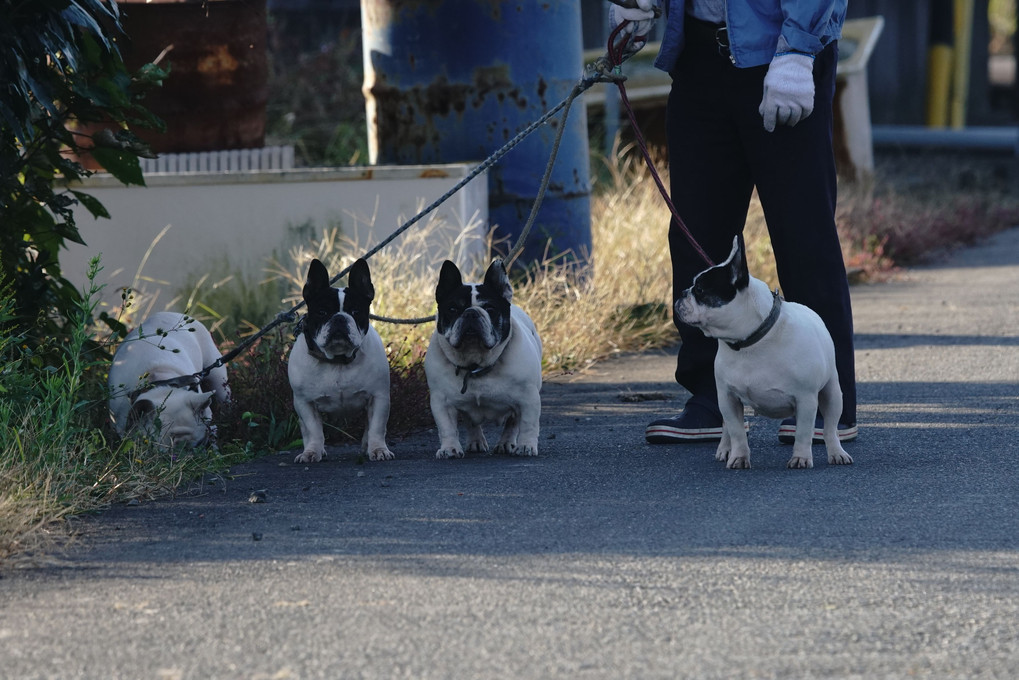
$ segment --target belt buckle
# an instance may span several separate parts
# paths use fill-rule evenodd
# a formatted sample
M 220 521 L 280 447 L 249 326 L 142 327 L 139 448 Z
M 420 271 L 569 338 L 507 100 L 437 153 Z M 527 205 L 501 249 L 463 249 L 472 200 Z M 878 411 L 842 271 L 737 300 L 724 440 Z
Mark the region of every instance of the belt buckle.
M 730 46 L 728 41 L 727 26 L 724 25 L 716 29 L 714 37 L 717 45 L 720 56 L 730 56 Z

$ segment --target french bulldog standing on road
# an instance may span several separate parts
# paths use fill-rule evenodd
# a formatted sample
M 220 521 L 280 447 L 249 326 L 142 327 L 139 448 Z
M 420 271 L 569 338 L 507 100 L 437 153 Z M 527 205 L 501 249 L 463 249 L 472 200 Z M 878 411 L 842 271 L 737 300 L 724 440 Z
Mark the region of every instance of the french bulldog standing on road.
M 539 435 L 542 344 L 532 320 L 520 307 L 512 304 L 512 289 L 502 260 L 494 260 L 480 284 L 464 284 L 459 269 L 450 261 L 443 262 L 436 290 L 437 311 L 436 324 L 424 361 L 432 411 L 441 441 L 436 458 L 464 457 L 458 430 L 458 415 L 465 415 L 468 427 L 467 452 L 487 452 L 489 447 L 482 428 L 483 423 L 494 421 L 503 426 L 501 437 L 494 449 L 494 453 L 527 456 L 537 456 Z
M 200 322 L 183 314 L 171 312 L 159 312 L 149 317 L 127 335 L 115 353 L 108 376 L 110 414 L 116 431 L 122 436 L 136 429 L 148 432 L 154 437 L 156 424 L 160 425 L 158 436 L 160 445 L 169 448 L 181 443 L 196 446 L 210 442 L 212 437 L 210 401 L 215 397 L 218 403 L 225 403 L 230 397 L 225 366 L 217 367 L 200 383 L 193 377 L 222 356 L 210 333 Z
M 288 374 L 294 397 L 294 406 L 300 420 L 304 449 L 294 460 L 305 463 L 321 461 L 324 451 L 324 437 L 321 413 L 350 414 L 367 413 L 367 419 L 360 449 L 371 460 L 388 460 L 394 458 L 385 441 L 390 408 L 390 372 L 384 346 L 379 335 L 369 324 L 369 309 L 375 293 L 367 263 L 363 258 L 356 261 L 349 272 L 347 287 L 341 290 L 331 287 L 326 267 L 317 259 L 311 262 L 302 295 L 308 307 L 301 334 L 296 338 L 289 357 Z
M 719 404 L 723 419 L 723 433 L 715 459 L 727 462 L 727 469 L 750 468 L 750 453 L 744 424 L 744 403 L 753 406 L 757 413 L 773 418 L 796 417 L 796 430 L 792 457 L 786 465 L 790 468 L 812 468 L 813 462 L 811 448 L 815 418 L 818 412 L 823 416 L 823 433 L 829 464 L 852 464 L 852 459 L 842 447 L 837 434 L 837 425 L 842 409 L 842 395 L 837 374 L 833 341 L 819 316 L 806 306 L 784 301 L 763 282 L 749 275 L 745 256 L 737 236 L 727 260 L 698 274 L 676 303 L 676 311 L 682 321 L 719 340 L 714 366 Z

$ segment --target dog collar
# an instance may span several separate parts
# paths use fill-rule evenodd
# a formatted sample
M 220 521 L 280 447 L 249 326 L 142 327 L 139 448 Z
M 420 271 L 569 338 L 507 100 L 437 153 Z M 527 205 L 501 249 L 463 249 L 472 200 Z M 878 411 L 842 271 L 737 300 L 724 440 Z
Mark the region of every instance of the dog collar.
M 483 367 L 476 364 L 470 367 L 465 367 L 457 366 L 455 370 L 455 375 L 459 375 L 460 371 L 464 371 L 464 378 L 461 393 L 462 394 L 466 393 L 467 389 L 468 381 L 471 378 L 484 376 L 492 370 L 495 364 Z
M 356 347 L 354 351 L 350 356 L 338 355 L 331 358 L 327 357 L 314 342 L 307 333 L 304 333 L 307 347 L 310 355 L 320 361 L 329 363 L 345 365 L 351 363 L 356 357 L 360 348 Z
M 136 398 L 148 391 L 161 386 L 168 386 L 174 388 L 185 388 L 193 392 L 200 393 L 199 385 L 201 381 L 196 375 L 187 375 L 155 381 L 145 383 L 129 393 L 128 396 L 129 401 L 133 402 Z
M 751 346 L 759 341 L 770 331 L 777 321 L 780 315 L 782 300 L 776 289 L 773 293 L 773 302 L 771 310 L 768 316 L 756 330 L 746 338 L 740 341 L 730 342 L 726 340 L 726 344 L 735 351 Z
M 359 348 L 356 348 L 350 356 L 341 355 L 337 355 L 331 358 L 327 357 L 318 347 L 309 342 L 309 354 L 318 360 L 323 362 L 344 365 L 350 364 L 357 356 Z

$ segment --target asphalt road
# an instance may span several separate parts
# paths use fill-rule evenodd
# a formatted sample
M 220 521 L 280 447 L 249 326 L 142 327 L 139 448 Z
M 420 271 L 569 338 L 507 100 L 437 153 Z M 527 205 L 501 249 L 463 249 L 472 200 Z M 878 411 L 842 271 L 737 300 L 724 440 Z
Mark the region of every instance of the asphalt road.
M 648 446 L 642 438 L 647 421 L 680 408 L 685 396 L 672 380 L 673 357 L 662 351 L 620 357 L 582 375 L 550 378 L 543 389 L 541 455 L 531 460 L 480 456 L 436 462 L 434 431 L 392 443 L 396 461 L 357 465 L 354 447 L 339 447 L 320 465 L 295 465 L 289 452 L 235 467 L 231 479 L 207 481 L 190 495 L 111 510 L 83 523 L 81 541 L 53 565 L 4 573 L 0 581 L 0 677 L 23 678 L 1015 678 L 1019 671 L 1019 228 L 932 266 L 906 272 L 894 282 L 853 288 L 857 328 L 861 437 L 847 446 L 856 464 L 830 467 L 817 445 L 814 470 L 786 470 L 790 449 L 776 443 L 776 421 L 751 418 L 752 470 L 731 472 L 713 459 L 713 445 Z M 264 503 L 249 502 L 253 492 L 264 490 Z

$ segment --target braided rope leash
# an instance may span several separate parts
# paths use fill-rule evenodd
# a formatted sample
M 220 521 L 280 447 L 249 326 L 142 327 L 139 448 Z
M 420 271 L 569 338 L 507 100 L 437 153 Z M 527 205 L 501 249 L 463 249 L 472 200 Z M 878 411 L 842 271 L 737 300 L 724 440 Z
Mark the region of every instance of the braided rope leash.
M 504 258 L 506 262 L 512 262 L 520 253 L 532 228 L 550 181 L 552 171 L 556 160 L 568 117 L 573 101 L 597 81 L 582 80 L 576 84 L 571 92 L 562 102 L 547 113 L 538 121 L 527 128 L 495 153 L 500 157 L 517 144 L 528 134 L 542 125 L 561 109 L 563 112 L 547 165 L 540 184 L 538 192 L 527 221 L 521 231 L 514 246 Z M 434 316 L 402 319 L 372 315 L 371 319 L 383 322 L 413 325 L 434 321 Z M 424 210 L 428 212 L 462 187 L 470 178 L 466 179 L 450 190 L 449 194 Z M 493 164 L 486 161 L 485 169 Z M 391 238 L 379 245 L 384 245 L 393 239 Z M 397 230 L 402 231 L 411 222 Z M 369 254 L 377 252 L 377 248 Z
M 571 107 L 577 97 L 598 82 L 611 82 L 617 85 L 644 159 L 659 190 L 679 227 L 698 254 L 711 267 L 714 263 L 698 243 L 679 215 L 654 165 L 625 90 L 625 77 L 621 75 L 621 64 L 629 55 L 624 52 L 629 38 L 625 36 L 617 44 L 616 39 L 628 22 L 624 21 L 609 36 L 607 54 L 585 67 L 584 75 L 567 97 L 521 131 L 477 166 L 453 187 L 386 237 L 363 255 L 363 259 L 369 259 L 454 195 L 468 183 L 494 165 L 511 150 L 560 111 L 564 110 L 542 180 L 528 219 L 506 260 L 511 261 L 519 255 L 532 228 L 548 187 Z M 230 362 L 271 330 L 283 323 L 294 323 L 298 311 L 306 304 L 302 300 L 288 310 L 279 313 L 271 322 L 194 376 L 199 380 L 205 377 L 213 370 Z M 371 319 L 386 323 L 415 325 L 434 321 L 434 316 L 403 319 L 372 315 Z M 331 285 L 350 272 L 350 265 L 330 279 Z
M 366 260 L 373 256 L 454 195 L 468 183 L 494 165 L 511 150 L 560 111 L 565 110 L 542 181 L 537 197 L 528 220 L 507 260 L 511 260 L 518 255 L 533 224 L 550 180 L 551 173 L 565 127 L 566 118 L 574 100 L 599 80 L 586 77 L 575 85 L 569 96 L 521 131 L 477 166 L 449 190 L 395 230 L 362 256 Z M 200 380 L 205 377 L 213 370 L 230 362 L 270 331 L 283 323 L 293 323 L 297 317 L 297 312 L 306 305 L 302 299 L 288 310 L 278 313 L 272 321 L 194 376 Z M 415 325 L 434 321 L 434 316 L 402 319 L 371 315 L 371 319 L 387 323 Z M 349 273 L 350 265 L 331 278 L 329 284 L 333 284 Z

